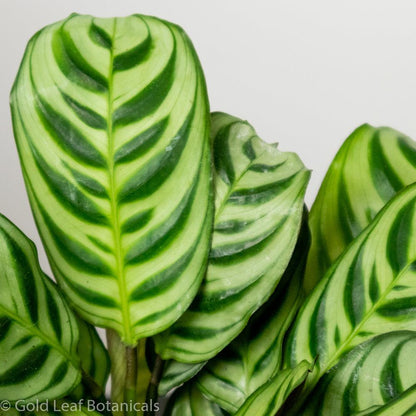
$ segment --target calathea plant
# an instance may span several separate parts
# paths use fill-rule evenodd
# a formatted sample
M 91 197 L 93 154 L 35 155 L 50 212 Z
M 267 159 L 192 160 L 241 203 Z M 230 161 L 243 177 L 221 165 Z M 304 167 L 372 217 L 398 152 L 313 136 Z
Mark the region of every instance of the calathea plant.
M 0 216 L 0 403 L 5 413 L 115 414 L 120 416 L 157 413 L 163 396 L 171 396 L 163 415 L 187 416 L 234 415 L 243 416 L 308 415 L 402 415 L 414 408 L 416 379 L 412 357 L 416 353 L 415 262 L 416 146 L 409 138 L 391 129 L 362 126 L 347 139 L 330 168 L 309 216 L 303 200 L 310 173 L 295 154 L 279 152 L 276 145 L 263 142 L 250 124 L 226 113 L 210 113 L 203 73 L 191 42 L 179 26 L 151 17 L 138 15 L 107 19 L 75 15 L 42 29 L 29 42 L 11 94 L 13 127 L 29 199 L 56 283 L 41 271 L 34 246 L 7 218 Z M 107 348 L 100 340 L 95 327 L 107 329 Z M 111 366 L 111 400 L 105 393 Z

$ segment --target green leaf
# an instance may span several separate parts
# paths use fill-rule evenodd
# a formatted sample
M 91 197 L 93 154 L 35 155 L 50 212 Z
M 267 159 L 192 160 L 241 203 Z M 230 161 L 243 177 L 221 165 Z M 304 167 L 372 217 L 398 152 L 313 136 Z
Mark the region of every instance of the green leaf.
M 79 402 L 75 402 L 59 401 L 60 402 L 50 403 L 49 406 L 49 411 L 41 410 L 33 412 L 26 412 L 26 414 L 30 414 L 36 416 L 53 416 L 58 414 L 64 416 L 100 416 L 101 414 L 96 411 L 90 409 L 86 406 L 82 406 Z
M 300 306 L 303 298 L 302 282 L 305 263 L 309 242 L 307 226 L 303 225 L 294 254 L 284 275 L 275 292 L 263 307 L 252 317 L 244 331 L 223 351 L 209 362 L 196 380 L 198 387 L 204 394 L 208 398 L 232 414 L 238 410 L 249 396 L 278 372 L 282 364 L 283 343 L 284 337 Z
M 165 395 L 174 388 L 179 386 L 191 379 L 205 366 L 207 362 L 203 362 L 194 364 L 184 363 L 172 360 L 168 360 L 165 364 L 163 374 L 159 386 L 159 395 Z
M 11 95 L 11 101 L 14 129 L 30 201 L 54 273 L 59 283 L 81 316 L 95 325 L 116 330 L 127 345 L 135 345 L 138 339 L 162 331 L 176 321 L 193 300 L 204 274 L 209 250 L 213 204 L 211 185 L 209 131 L 209 113 L 204 78 L 197 58 L 189 39 L 179 27 L 156 18 L 137 15 L 123 18 L 98 19 L 90 16 L 72 15 L 65 20 L 42 29 L 29 43 Z
M 352 415 L 355 416 L 390 416 L 394 415 L 411 416 L 416 416 L 416 385 L 414 385 L 399 396 L 387 404 L 382 406 L 371 408 L 359 413 Z
M 4 216 L 0 215 L 0 385 L 0 400 L 23 400 L 28 402 L 37 400 L 41 401 L 61 397 L 70 392 L 80 382 L 81 374 L 77 350 L 79 333 L 75 317 L 51 280 L 44 275 L 40 268 L 34 244 Z
M 20 414 L 16 409 L 12 408 L 8 409 L 10 410 L 0 410 L 0 416 L 20 416 L 21 412 Z
M 312 237 L 312 244 L 308 260 L 305 276 L 305 286 L 308 292 L 312 290 L 331 265 L 356 236 L 365 228 L 388 201 L 399 191 L 404 187 L 416 181 L 416 143 L 402 133 L 386 127 L 378 128 L 365 124 L 353 132 L 343 144 L 333 161 L 326 175 L 310 212 L 310 225 Z
M 189 384 L 187 384 L 175 392 L 171 398 L 165 411 L 163 416 L 224 416 L 227 414 L 217 405 L 207 400 L 196 387 Z
M 416 354 L 416 332 L 405 331 L 403 332 L 391 332 L 374 338 L 356 347 L 349 353 L 321 379 L 317 386 L 306 400 L 307 406 L 297 415 L 312 416 L 330 416 L 334 415 L 349 416 L 377 406 L 382 406 L 400 397 L 408 389 L 416 384 L 416 362 L 414 358 Z M 399 411 L 390 415 L 403 415 Z
M 275 146 L 263 142 L 248 123 L 224 113 L 214 113 L 212 117 L 212 133 L 214 150 L 216 201 L 215 227 L 207 274 L 198 294 L 190 309 L 169 329 L 155 338 L 157 352 L 164 358 L 190 363 L 199 363 L 213 357 L 243 330 L 250 317 L 270 296 L 284 273 L 294 249 L 301 223 L 304 193 L 309 179 L 309 173 L 296 155 L 278 151 Z
M 305 381 L 307 377 L 311 367 L 309 363 L 305 361 L 299 364 L 296 368 L 284 370 L 278 373 L 267 383 L 262 386 L 251 395 L 236 414 L 236 416 L 265 416 L 280 415 L 284 416 L 286 413 L 282 412 L 286 401 L 290 402 L 290 395 L 295 394 Z
M 77 351 L 81 361 L 81 366 L 84 376 L 84 386 L 80 386 L 77 399 L 79 399 L 89 393 L 94 397 L 99 397 L 105 394 L 106 386 L 110 371 L 110 359 L 106 349 L 95 328 L 79 318 L 77 319 L 80 333 L 80 339 Z M 83 390 L 85 386 L 87 392 Z
M 308 379 L 308 391 L 312 388 L 323 374 L 337 363 L 339 359 L 355 346 L 374 336 L 391 331 L 416 329 L 416 310 L 415 306 L 416 290 L 416 209 L 416 183 L 408 187 L 391 200 L 366 229 L 359 235 L 328 272 L 304 305 L 296 320 L 288 342 L 287 362 L 291 367 L 303 360 L 312 361 L 317 358 L 314 375 Z

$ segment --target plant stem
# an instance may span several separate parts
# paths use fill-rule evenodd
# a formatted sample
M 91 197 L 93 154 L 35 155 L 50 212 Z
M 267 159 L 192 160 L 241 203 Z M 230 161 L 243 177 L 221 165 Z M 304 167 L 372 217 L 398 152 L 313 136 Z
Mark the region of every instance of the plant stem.
M 131 405 L 136 403 L 137 360 L 137 351 L 136 347 L 126 346 L 115 331 L 111 330 L 107 330 L 108 349 L 111 360 L 111 371 L 112 391 L 111 396 L 112 402 L 119 404 L 119 411 L 113 411 L 114 416 L 136 416 L 136 412 L 130 409 Z
M 136 401 L 136 392 L 137 370 L 137 351 L 135 347 L 129 347 L 125 347 L 126 367 L 125 389 L 124 398 L 125 402 L 128 406 L 132 406 Z M 125 412 L 127 416 L 131 416 L 137 414 L 133 410 Z
M 158 401 L 158 389 L 161 377 L 162 377 L 164 365 L 164 362 L 161 357 L 157 354 L 155 361 L 154 366 L 148 387 L 146 401 L 148 405 L 149 411 L 145 413 L 145 416 L 155 416 L 154 408 L 154 404 Z
M 136 393 L 136 399 L 137 403 L 141 403 L 143 405 L 146 401 L 147 389 L 150 382 L 151 374 L 147 364 L 146 355 L 146 338 L 139 341 L 137 348 L 137 370 Z

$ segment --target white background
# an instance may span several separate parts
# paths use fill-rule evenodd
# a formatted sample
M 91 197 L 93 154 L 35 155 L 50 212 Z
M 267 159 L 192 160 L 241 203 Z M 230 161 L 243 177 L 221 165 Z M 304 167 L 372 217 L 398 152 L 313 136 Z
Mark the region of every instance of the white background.
M 282 150 L 296 151 L 313 173 L 306 201 L 311 203 L 328 166 L 337 149 L 352 130 L 366 121 L 374 125 L 388 125 L 416 138 L 416 0 L 302 0 L 256 0 L 146 0 L 0 0 L 0 196 L 0 211 L 12 220 L 40 245 L 27 201 L 13 138 L 8 105 L 8 95 L 27 41 L 34 32 L 48 24 L 66 17 L 70 12 L 87 13 L 104 17 L 139 13 L 155 15 L 180 24 L 192 38 L 205 70 L 212 109 L 224 111 L 246 119 L 252 123 L 261 137 L 268 141 L 278 141 Z M 44 254 L 40 248 L 42 265 L 48 270 Z

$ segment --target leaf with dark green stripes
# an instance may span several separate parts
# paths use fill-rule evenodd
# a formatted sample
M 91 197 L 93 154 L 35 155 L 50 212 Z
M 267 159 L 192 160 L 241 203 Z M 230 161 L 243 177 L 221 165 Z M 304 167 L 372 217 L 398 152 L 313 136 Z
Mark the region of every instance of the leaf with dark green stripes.
M 181 385 L 192 378 L 201 371 L 201 369 L 205 366 L 207 362 L 203 362 L 194 364 L 190 363 L 183 363 L 173 360 L 168 360 L 164 366 L 163 374 L 161 380 L 159 384 L 159 391 L 158 389 L 160 395 L 165 395 L 173 389 Z
M 215 113 L 212 117 L 212 132 L 214 152 L 216 195 L 216 209 L 213 239 L 207 274 L 198 295 L 188 311 L 169 329 L 155 338 L 157 352 L 165 359 L 171 358 L 181 362 L 198 363 L 213 357 L 243 330 L 251 315 L 270 297 L 289 263 L 298 235 L 302 217 L 304 193 L 309 179 L 309 173 L 296 155 L 278 151 L 275 146 L 263 142 L 248 123 L 224 113 Z
M 78 319 L 78 325 L 80 333 L 80 339 L 77 350 L 79 356 L 81 361 L 81 366 L 84 376 L 83 385 L 79 387 L 77 392 L 73 392 L 70 396 L 79 399 L 84 395 L 89 393 L 94 397 L 100 397 L 104 395 L 110 371 L 110 361 L 108 353 L 95 328 L 79 318 Z M 76 394 L 73 393 L 78 393 L 78 397 Z
M 95 325 L 116 330 L 127 345 L 135 345 L 138 339 L 160 332 L 176 321 L 193 300 L 204 274 L 208 255 L 214 204 L 211 187 L 209 128 L 209 112 L 204 78 L 197 57 L 189 39 L 179 27 L 153 17 L 136 15 L 128 17 L 104 19 L 72 14 L 68 19 L 44 28 L 33 37 L 28 46 L 11 94 L 11 102 L 14 130 L 30 201 L 54 274 L 69 299 L 83 318 Z
M 278 372 L 282 364 L 283 342 L 285 335 L 297 312 L 303 298 L 302 281 L 306 257 L 309 244 L 308 226 L 304 225 L 292 258 L 284 275 L 275 292 L 265 305 L 252 317 L 244 331 L 223 351 L 209 362 L 197 378 L 196 383 L 205 396 L 218 404 L 224 409 L 233 414 L 238 410 L 249 396 Z
M 416 181 L 416 143 L 402 133 L 386 127 L 376 128 L 366 124 L 360 127 L 350 135 L 338 152 L 327 173 L 312 207 L 310 215 L 310 225 L 312 237 L 312 244 L 306 270 L 305 287 L 309 293 L 331 265 L 353 239 L 364 229 L 387 202 L 399 191 L 404 187 Z
M 296 414 L 300 416 L 350 416 L 376 406 L 382 406 L 398 398 L 408 389 L 416 384 L 416 332 L 406 331 L 402 332 L 391 332 L 374 338 L 356 347 L 349 353 L 321 379 L 317 386 L 306 400 L 305 408 Z M 402 415 L 402 413 L 391 413 L 391 415 Z
M 395 399 L 384 405 L 374 407 L 353 415 L 354 416 L 393 416 L 397 415 L 404 416 L 416 416 L 416 385 L 415 385 L 405 391 Z
M 283 370 L 278 373 L 268 382 L 255 391 L 246 401 L 236 414 L 236 416 L 270 416 L 274 415 L 285 416 L 286 414 L 285 410 L 286 402 L 291 405 L 291 395 L 295 395 L 307 378 L 311 368 L 310 364 L 305 361 L 299 364 L 296 368 Z
M 322 375 L 336 364 L 340 358 L 355 346 L 374 336 L 391 331 L 404 330 L 416 330 L 416 310 L 415 306 L 416 290 L 416 183 L 406 188 L 390 201 L 367 228 L 360 234 L 331 268 L 304 305 L 296 320 L 288 342 L 287 357 L 287 364 L 293 366 L 303 360 L 312 361 L 317 358 L 314 375 L 309 378 L 307 392 L 313 387 Z
M 6 218 L 0 215 L 0 380 L 0 400 L 23 400 L 28 401 L 52 399 L 61 397 L 68 393 L 80 382 L 81 374 L 77 348 L 79 334 L 76 319 L 54 284 L 44 275 L 39 266 L 36 249 L 31 241 Z
M 283 337 L 299 306 L 302 298 L 301 287 L 301 279 L 303 275 L 304 261 L 309 245 L 309 235 L 306 225 L 301 231 L 297 246 L 287 270 L 271 298 L 255 313 L 242 333 L 218 356 L 210 360 L 206 370 L 201 371 L 206 366 L 207 362 L 195 363 L 183 363 L 173 360 L 166 361 L 162 378 L 159 385 L 159 394 L 164 395 L 174 388 L 188 381 L 201 372 L 201 377 L 198 378 L 199 387 L 211 400 L 220 404 L 222 408 L 231 411 L 239 407 L 249 395 L 274 374 L 280 366 L 281 361 Z
M 166 416 L 226 416 L 227 414 L 217 405 L 206 399 L 196 387 L 190 384 L 187 384 L 175 392 L 171 398 L 163 415 Z

